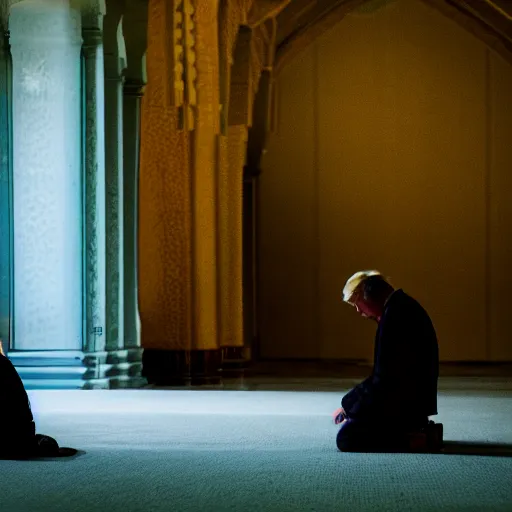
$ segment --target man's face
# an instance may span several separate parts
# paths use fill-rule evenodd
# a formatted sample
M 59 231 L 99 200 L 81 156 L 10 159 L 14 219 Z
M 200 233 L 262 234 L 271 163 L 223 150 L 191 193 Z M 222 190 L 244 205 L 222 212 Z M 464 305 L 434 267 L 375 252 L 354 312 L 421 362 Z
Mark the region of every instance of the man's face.
M 353 300 L 353 304 L 357 311 L 363 318 L 367 318 L 373 320 L 378 321 L 379 313 L 374 305 L 370 303 L 365 301 L 362 297 L 356 296 Z

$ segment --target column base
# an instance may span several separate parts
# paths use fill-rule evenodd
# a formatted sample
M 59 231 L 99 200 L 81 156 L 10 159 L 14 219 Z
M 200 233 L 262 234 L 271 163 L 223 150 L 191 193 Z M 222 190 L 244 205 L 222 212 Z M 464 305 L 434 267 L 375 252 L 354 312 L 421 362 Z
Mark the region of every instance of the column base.
M 136 348 L 134 349 L 123 349 L 103 352 L 87 353 L 80 351 L 9 351 L 8 357 L 16 368 L 23 382 L 26 389 L 102 389 L 135 388 L 143 387 L 148 383 L 141 377 L 142 357 L 142 349 Z
M 224 378 L 237 378 L 244 375 L 246 369 L 250 366 L 252 359 L 250 347 L 225 347 L 221 349 L 222 351 L 222 374 Z
M 147 379 L 148 383 L 158 386 L 186 386 L 217 385 L 221 383 L 221 350 L 169 350 L 145 349 L 142 360 L 142 375 Z

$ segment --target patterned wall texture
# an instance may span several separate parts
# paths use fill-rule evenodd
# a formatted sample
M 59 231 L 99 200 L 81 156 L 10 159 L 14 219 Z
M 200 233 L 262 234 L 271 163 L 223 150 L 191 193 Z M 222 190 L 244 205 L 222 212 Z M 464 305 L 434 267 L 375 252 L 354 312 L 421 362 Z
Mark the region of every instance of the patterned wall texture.
M 252 39 L 248 29 L 239 31 L 253 2 L 243 1 L 175 1 L 151 0 L 149 4 L 147 67 L 148 83 L 143 101 L 142 114 L 139 234 L 139 295 L 143 347 L 169 350 L 206 349 L 243 345 L 242 296 L 242 181 L 246 155 L 248 126 L 251 117 L 255 77 L 259 77 L 264 58 L 251 58 L 252 53 L 259 56 L 264 54 L 265 38 L 257 37 L 257 49 L 252 50 Z M 243 50 L 233 55 L 237 46 Z M 235 115 L 227 115 L 231 109 Z
M 242 273 L 242 171 L 246 156 L 247 134 L 247 126 L 229 126 L 228 137 L 220 137 L 219 144 L 219 237 L 220 243 L 218 276 L 219 276 L 220 318 L 219 345 L 224 346 L 238 346 L 243 344 L 243 326 L 242 283 L 241 279 Z
M 193 305 L 193 335 L 192 348 L 205 349 L 214 349 L 218 347 L 217 338 L 217 234 L 216 149 L 216 139 L 219 129 L 218 31 L 216 2 L 198 2 L 193 18 L 195 25 L 195 39 L 198 101 L 195 128 L 191 133 L 193 152 L 192 171 L 192 212 L 193 234 L 194 244 L 192 278 L 194 285 L 192 291 Z
M 13 90 L 13 152 L 16 156 L 13 162 L 13 197 L 14 253 L 16 260 L 14 268 L 15 348 L 19 350 L 40 349 L 64 349 L 79 350 L 82 346 L 82 295 L 81 170 L 80 125 L 80 50 L 81 36 L 79 12 L 41 2 L 36 5 L 19 3 L 11 9 L 10 23 L 13 64 L 13 83 L 17 85 Z M 60 33 L 61 37 L 48 38 L 48 31 Z
M 142 328 L 142 344 L 144 348 L 185 349 L 191 346 L 191 252 L 192 242 L 190 202 L 189 132 L 178 130 L 178 111 L 171 103 L 168 89 L 167 78 L 170 74 L 168 53 L 172 48 L 167 48 L 172 22 L 162 0 L 152 0 L 149 7 L 148 31 L 152 36 L 148 38 L 147 59 L 147 73 L 148 81 L 142 104 L 139 200 L 139 305 Z

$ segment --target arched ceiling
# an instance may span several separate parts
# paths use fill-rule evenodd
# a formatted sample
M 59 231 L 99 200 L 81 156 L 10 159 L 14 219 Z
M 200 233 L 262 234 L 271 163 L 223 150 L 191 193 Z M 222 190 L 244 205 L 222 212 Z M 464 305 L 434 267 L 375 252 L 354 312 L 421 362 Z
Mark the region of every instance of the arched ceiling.
M 261 13 L 265 12 L 276 19 L 277 23 L 275 67 L 277 72 L 282 65 L 314 40 L 318 36 L 341 20 L 346 14 L 355 9 L 363 9 L 367 10 L 379 7 L 391 0 L 255 0 L 250 12 L 260 12 L 260 18 L 264 18 Z M 508 0 L 419 0 L 437 9 L 473 34 L 512 63 L 512 1 Z M 255 21 L 257 17 L 249 17 L 249 21 Z

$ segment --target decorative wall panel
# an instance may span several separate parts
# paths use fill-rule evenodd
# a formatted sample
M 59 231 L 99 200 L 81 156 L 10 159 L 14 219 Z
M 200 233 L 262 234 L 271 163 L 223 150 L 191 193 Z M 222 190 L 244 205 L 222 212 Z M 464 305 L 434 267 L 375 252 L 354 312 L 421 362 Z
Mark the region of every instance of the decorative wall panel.
M 178 121 L 178 111 L 165 98 L 164 89 L 170 66 L 169 54 L 165 46 L 172 36 L 161 22 L 163 0 L 150 0 L 149 10 L 147 62 L 148 82 L 142 102 L 141 149 L 139 192 L 139 305 L 142 328 L 142 344 L 144 348 L 184 350 L 191 348 L 191 256 L 191 215 L 190 188 L 191 184 L 189 142 L 189 131 L 177 131 Z

